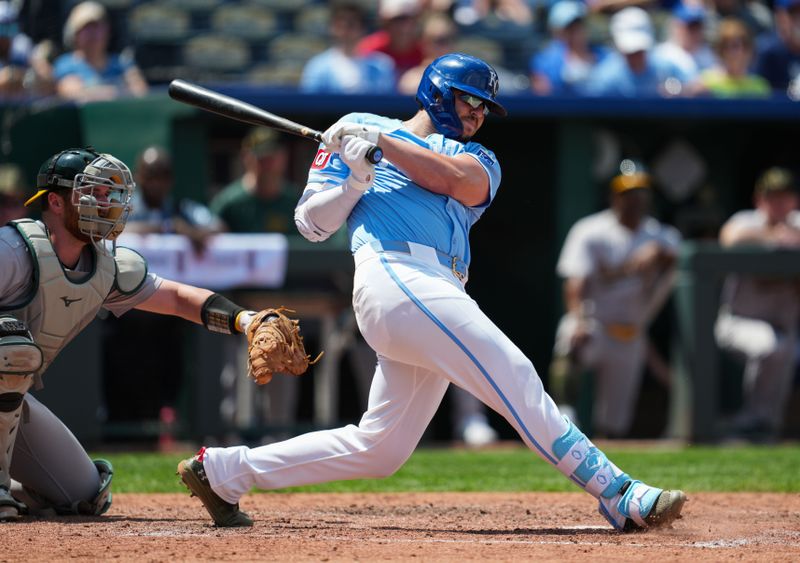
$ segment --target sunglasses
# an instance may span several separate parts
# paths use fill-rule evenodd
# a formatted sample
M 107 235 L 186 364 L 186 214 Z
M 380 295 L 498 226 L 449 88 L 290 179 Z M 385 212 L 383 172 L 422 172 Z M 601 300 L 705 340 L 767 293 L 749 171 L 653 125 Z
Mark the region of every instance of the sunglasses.
M 489 109 L 484 100 L 470 94 L 464 93 L 460 93 L 456 95 L 460 100 L 464 102 L 474 109 L 478 109 L 483 105 L 483 114 L 488 116 Z

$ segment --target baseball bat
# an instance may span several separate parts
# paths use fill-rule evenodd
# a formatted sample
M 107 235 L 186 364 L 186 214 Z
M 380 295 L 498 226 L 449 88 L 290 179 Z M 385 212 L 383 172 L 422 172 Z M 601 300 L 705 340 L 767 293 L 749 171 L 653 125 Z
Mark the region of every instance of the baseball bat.
M 322 143 L 322 133 L 318 131 L 267 111 L 238 99 L 211 90 L 181 79 L 175 79 L 170 82 L 168 89 L 169 96 L 176 100 L 231 119 L 254 125 L 261 125 Z M 370 162 L 376 165 L 383 159 L 383 150 L 377 146 L 372 146 L 364 157 Z

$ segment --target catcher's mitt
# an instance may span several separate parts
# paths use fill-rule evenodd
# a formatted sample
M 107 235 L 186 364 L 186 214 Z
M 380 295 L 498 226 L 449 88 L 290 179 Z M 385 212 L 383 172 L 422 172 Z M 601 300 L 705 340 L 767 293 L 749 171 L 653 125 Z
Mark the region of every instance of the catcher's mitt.
M 266 309 L 256 313 L 249 325 L 246 334 L 248 341 L 248 376 L 261 386 L 271 380 L 273 373 L 286 373 L 297 376 L 301 375 L 321 357 L 322 353 L 312 361 L 306 353 L 299 327 L 299 321 L 287 317 L 283 312 L 295 312 L 283 307 L 275 309 Z

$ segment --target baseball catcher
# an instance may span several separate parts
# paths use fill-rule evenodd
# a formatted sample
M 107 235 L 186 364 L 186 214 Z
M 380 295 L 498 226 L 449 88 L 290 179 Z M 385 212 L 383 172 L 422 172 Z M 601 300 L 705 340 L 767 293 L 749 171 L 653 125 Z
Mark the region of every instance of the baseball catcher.
M 134 251 L 112 244 L 125 227 L 135 187 L 130 170 L 121 160 L 90 148 L 64 150 L 48 158 L 39 169 L 35 192 L 25 205 L 41 204 L 41 220 L 21 219 L 0 227 L 0 423 L 0 521 L 16 519 L 25 514 L 101 515 L 110 508 L 113 468 L 106 460 L 92 460 L 71 431 L 44 405 L 27 392 L 32 388 L 42 388 L 45 370 L 65 346 L 103 309 L 119 316 L 133 308 L 178 317 L 203 325 L 210 331 L 228 334 L 247 334 L 254 343 L 251 353 L 253 378 L 264 384 L 276 370 L 301 375 L 309 364 L 299 333 L 298 321 L 286 318 L 280 309 L 258 313 L 244 309 L 212 291 L 164 279 L 148 271 L 144 258 Z

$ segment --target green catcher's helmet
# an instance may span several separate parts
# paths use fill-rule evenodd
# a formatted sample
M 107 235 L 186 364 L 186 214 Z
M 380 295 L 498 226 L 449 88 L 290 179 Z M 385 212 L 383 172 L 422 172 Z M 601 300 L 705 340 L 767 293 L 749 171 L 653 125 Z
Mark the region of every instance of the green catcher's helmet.
M 75 176 L 83 171 L 86 166 L 99 155 L 95 150 L 88 146 L 86 149 L 74 148 L 62 151 L 50 157 L 41 165 L 37 175 L 36 193 L 26 201 L 25 206 L 29 205 L 50 191 L 61 188 L 73 189 Z
M 79 217 L 78 226 L 81 232 L 89 236 L 93 241 L 114 240 L 123 230 L 131 209 L 131 199 L 135 186 L 130 169 L 122 161 L 109 154 L 99 153 L 90 147 L 83 149 L 68 149 L 49 158 L 40 168 L 37 178 L 37 193 L 27 201 L 26 206 L 50 191 L 63 188 L 71 190 L 71 203 L 76 206 Z

